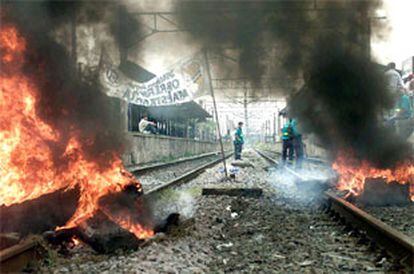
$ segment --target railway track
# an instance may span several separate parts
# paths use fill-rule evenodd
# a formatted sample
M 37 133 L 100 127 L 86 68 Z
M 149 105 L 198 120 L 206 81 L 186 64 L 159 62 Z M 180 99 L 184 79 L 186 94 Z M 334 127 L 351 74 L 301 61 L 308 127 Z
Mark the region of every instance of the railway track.
M 127 168 L 129 171 L 135 175 L 140 175 L 150 171 L 157 170 L 159 169 L 177 165 L 183 163 L 206 158 L 213 156 L 217 156 L 221 154 L 218 150 L 214 152 L 206 153 L 194 156 L 184 158 L 164 163 L 159 163 L 148 165 L 143 166 L 139 165 L 135 166 L 131 166 Z
M 334 216 L 338 216 L 347 224 L 365 235 L 374 243 L 380 246 L 389 254 L 412 269 L 414 265 L 414 240 L 395 229 L 352 204 L 329 191 L 325 191 L 324 196 L 326 207 Z M 280 166 L 280 162 L 264 151 L 256 150 L 257 153 L 266 160 L 276 166 Z M 300 180 L 308 180 L 288 166 L 283 166 L 282 168 L 292 175 L 296 177 Z
M 15 273 L 24 271 L 27 266 L 37 262 L 43 258 L 39 255 L 42 248 L 37 239 L 33 238 L 29 238 L 21 242 L 10 247 L 0 250 L 0 273 Z M 201 174 L 204 170 L 217 164 L 222 161 L 222 157 L 217 157 L 217 158 L 202 164 L 169 181 L 146 192 L 144 196 L 148 197 L 153 196 L 169 188 L 182 185 Z M 220 156 L 220 153 L 216 152 L 212 152 L 167 163 L 153 165 L 141 168 L 134 168 L 129 171 L 136 175 L 173 166 L 183 163 L 198 160 L 217 155 Z M 233 155 L 233 153 L 229 153 L 224 157 L 227 159 Z
M 178 186 L 187 182 L 196 177 L 201 173 L 208 168 L 213 166 L 221 162 L 222 158 L 220 157 L 218 158 L 213 160 L 209 162 L 195 168 L 161 185 L 150 190 L 146 193 L 144 195 L 150 196 L 158 193 L 166 189 L 171 187 Z M 229 153 L 224 157 L 227 159 L 233 155 L 233 153 Z
M 182 159 L 178 161 L 168 163 L 165 165 L 163 164 L 159 165 L 155 168 L 146 169 L 134 174 L 141 183 L 144 193 L 148 193 L 165 185 L 176 180 L 176 179 L 181 182 L 183 181 L 180 177 L 187 173 L 190 175 L 195 173 L 194 170 L 200 168 L 202 171 L 204 164 L 209 168 L 209 164 L 213 164 L 220 161 L 222 159 L 221 154 L 214 153 L 210 153 L 200 156 L 202 157 L 193 157 Z
M 196 265 L 206 273 L 226 272 L 235 273 L 249 272 L 278 273 L 362 273 L 369 272 L 382 273 L 388 271 L 399 273 L 412 273 L 398 271 L 402 267 L 388 255 L 383 254 L 382 249 L 372 247 L 366 237 L 355 236 L 356 230 L 348 230 L 346 224 L 332 217 L 333 210 L 325 211 L 321 206 L 320 192 L 310 194 L 295 191 L 296 186 L 283 183 L 285 177 L 276 172 L 267 172 L 268 163 L 253 151 L 245 152 L 244 160 L 253 164 L 240 170 L 236 177 L 237 181 L 220 181 L 221 176 L 216 167 L 208 169 L 202 174 L 195 172 L 194 177 L 176 178 L 177 184 L 171 181 L 164 187 L 145 193 L 150 196 L 161 193 L 161 199 L 174 204 L 174 195 L 193 191 L 197 188 L 211 186 L 220 188 L 249 187 L 259 187 L 263 189 L 263 197 L 259 198 L 218 196 L 214 197 L 203 196 L 197 192 L 195 199 L 195 211 L 191 217 L 194 222 L 194 228 L 185 229 L 185 233 L 178 237 L 173 236 L 167 240 L 146 245 L 146 247 L 129 253 L 111 256 L 90 255 L 82 251 L 75 251 L 80 264 L 73 265 L 71 258 L 61 258 L 65 263 L 60 262 L 57 266 L 46 267 L 42 270 L 53 272 L 99 273 L 106 271 L 118 273 L 151 270 L 164 273 L 172 265 L 180 271 Z M 172 187 L 173 191 L 162 192 Z M 153 196 L 152 200 L 158 201 L 158 197 Z
M 328 164 L 330 163 L 326 160 L 319 157 L 306 156 L 304 159 L 304 161 L 308 163 L 321 165 L 326 166 L 330 165 Z M 281 158 L 281 153 L 277 151 L 271 150 L 259 150 L 260 152 L 272 155 L 278 158 Z M 256 152 L 258 151 L 257 149 Z M 276 159 L 275 157 L 274 159 Z

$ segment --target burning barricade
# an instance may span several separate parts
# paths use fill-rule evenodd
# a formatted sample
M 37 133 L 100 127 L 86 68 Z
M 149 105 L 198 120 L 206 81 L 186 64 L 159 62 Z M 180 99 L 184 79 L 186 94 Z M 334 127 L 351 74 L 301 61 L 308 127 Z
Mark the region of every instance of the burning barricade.
M 139 241 L 151 237 L 154 233 L 152 227 L 150 210 L 145 206 L 140 182 L 124 169 L 122 162 L 116 151 L 105 151 L 94 160 L 86 151 L 97 139 L 83 139 L 84 135 L 79 133 L 80 128 L 68 125 L 66 136 L 62 130 L 54 127 L 54 123 L 48 123 L 40 114 L 41 88 L 33 78 L 33 72 L 29 73 L 26 64 L 32 49 L 19 29 L 6 21 L 0 28 L 0 60 L 2 69 L 0 76 L 0 176 L 1 233 L 17 232 L 23 235 L 54 229 L 62 235 L 66 233 L 69 238 L 76 236 L 86 242 L 99 251 L 105 252 L 110 251 L 108 247 L 137 246 Z M 39 62 L 37 70 L 38 77 L 42 78 L 43 69 L 49 64 Z M 63 108 L 62 116 L 68 115 Z
M 398 164 L 393 168 L 381 169 L 376 167 L 372 164 L 365 160 L 359 160 L 350 153 L 340 153 L 333 164 L 333 168 L 338 174 L 338 182 L 337 186 L 338 190 L 347 192 L 346 197 L 353 197 L 365 204 L 372 205 L 387 205 L 406 204 L 414 201 L 414 164 L 408 160 L 405 162 Z

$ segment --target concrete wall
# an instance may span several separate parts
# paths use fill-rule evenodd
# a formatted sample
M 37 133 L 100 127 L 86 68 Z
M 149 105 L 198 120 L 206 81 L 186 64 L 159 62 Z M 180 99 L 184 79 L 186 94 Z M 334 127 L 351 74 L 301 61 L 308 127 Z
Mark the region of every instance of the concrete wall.
M 130 146 L 127 152 L 123 155 L 124 165 L 130 165 L 139 164 L 152 162 L 156 162 L 162 160 L 170 160 L 182 157 L 216 151 L 220 151 L 220 146 L 218 142 L 197 141 L 192 139 L 188 139 L 158 135 L 135 133 L 130 132 L 126 134 L 129 140 Z M 231 149 L 231 144 L 226 142 L 225 149 Z
M 328 157 L 328 153 L 325 149 L 320 146 L 317 145 L 310 140 L 304 140 L 304 142 L 306 145 L 306 151 L 309 157 L 317 157 L 326 158 Z
M 314 135 L 308 135 L 303 141 L 306 145 L 306 151 L 310 157 L 316 157 L 327 158 L 328 156 L 328 151 L 325 150 L 318 142 Z

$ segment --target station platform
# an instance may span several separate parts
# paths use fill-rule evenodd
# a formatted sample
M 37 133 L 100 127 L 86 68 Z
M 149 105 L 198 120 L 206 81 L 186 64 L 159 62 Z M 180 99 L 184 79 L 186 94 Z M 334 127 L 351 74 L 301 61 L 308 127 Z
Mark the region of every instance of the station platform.
M 219 142 L 205 141 L 160 135 L 145 134 L 134 132 L 129 132 L 126 137 L 128 140 L 129 146 L 123 156 L 123 161 L 125 166 L 129 166 L 159 162 L 171 161 L 179 158 L 193 156 L 220 150 Z M 231 141 L 223 144 L 226 151 L 232 148 Z

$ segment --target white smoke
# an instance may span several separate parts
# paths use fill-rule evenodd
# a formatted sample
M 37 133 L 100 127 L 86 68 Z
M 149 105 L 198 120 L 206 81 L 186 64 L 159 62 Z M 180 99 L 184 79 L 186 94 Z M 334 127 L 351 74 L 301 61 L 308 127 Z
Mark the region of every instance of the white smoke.
M 175 190 L 167 191 L 155 199 L 154 198 L 152 208 L 155 215 L 156 219 L 162 220 L 172 213 L 176 213 L 180 214 L 181 219 L 187 219 L 193 217 L 197 208 L 197 202 L 194 193 L 190 190 L 181 189 Z
M 304 169 L 289 171 L 283 167 L 279 169 L 273 169 L 269 170 L 268 183 L 276 189 L 278 193 L 287 198 L 293 199 L 299 203 L 308 202 L 313 199 L 321 197 L 321 195 L 324 189 L 329 187 L 329 182 L 335 178 L 334 172 L 328 168 L 324 170 L 310 170 Z

